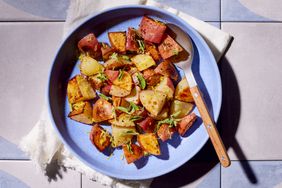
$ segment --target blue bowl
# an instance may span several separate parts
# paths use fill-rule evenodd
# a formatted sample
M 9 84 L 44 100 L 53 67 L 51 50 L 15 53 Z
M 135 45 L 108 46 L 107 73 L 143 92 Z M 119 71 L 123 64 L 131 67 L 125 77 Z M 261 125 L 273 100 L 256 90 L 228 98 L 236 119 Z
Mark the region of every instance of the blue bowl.
M 147 15 L 162 21 L 173 23 L 179 26 L 189 34 L 193 42 L 195 52 L 192 68 L 199 86 L 203 94 L 212 117 L 217 121 L 221 105 L 222 93 L 221 82 L 217 65 L 212 53 L 203 39 L 193 28 L 180 18 L 164 10 L 148 6 L 135 6 L 123 6 L 107 10 L 93 16 L 80 25 L 72 32 L 68 36 L 61 45 L 54 60 L 49 76 L 48 93 L 49 111 L 52 122 L 57 133 L 62 141 L 72 154 L 90 167 L 104 174 L 114 177 L 124 179 L 146 179 L 155 177 L 169 172 L 182 165 L 195 155 L 203 146 L 209 138 L 204 126 L 200 117 L 184 137 L 175 136 L 173 139 L 166 143 L 161 143 L 161 149 L 162 155 L 144 158 L 133 164 L 127 164 L 126 160 L 122 160 L 122 150 L 116 149 L 111 157 L 99 152 L 92 144 L 89 139 L 89 133 L 91 126 L 79 123 L 66 117 L 70 110 L 67 102 L 66 91 L 67 83 L 70 78 L 79 73 L 78 62 L 77 57 L 78 53 L 77 48 L 77 41 L 90 32 L 94 32 L 99 41 L 108 42 L 107 32 L 112 31 L 125 31 L 129 27 L 133 27 L 137 28 L 143 15 Z M 197 108 L 193 111 L 199 116 Z M 179 70 L 182 77 L 183 73 Z M 110 128 L 105 126 L 108 130 Z

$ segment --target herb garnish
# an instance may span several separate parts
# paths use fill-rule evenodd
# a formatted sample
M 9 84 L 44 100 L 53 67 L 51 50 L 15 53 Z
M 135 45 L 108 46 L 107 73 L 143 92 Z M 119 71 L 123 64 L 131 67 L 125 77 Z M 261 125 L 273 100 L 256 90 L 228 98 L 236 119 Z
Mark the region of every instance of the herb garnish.
M 143 40 L 137 40 L 139 46 L 139 50 L 142 51 L 140 52 L 144 54 L 145 52 L 145 45 Z
M 181 112 L 179 111 L 171 115 L 170 116 L 170 117 L 165 119 L 158 122 L 157 127 L 160 128 L 158 127 L 162 124 L 169 124 L 169 127 L 174 127 L 172 126 L 176 127 L 177 126 L 177 122 L 178 122 L 182 119 L 178 119 L 176 118 Z
M 104 73 L 103 72 L 99 72 L 101 73 L 98 73 L 97 78 L 101 80 L 103 82 L 107 80 L 108 80 L 108 79 Z
M 111 59 L 117 59 L 118 58 L 118 54 L 115 52 L 108 57 Z
M 146 82 L 144 78 L 141 74 L 138 74 L 137 77 L 140 84 L 141 89 L 145 89 L 146 85 Z
M 123 70 L 119 70 L 118 80 L 122 80 L 124 73 L 124 71 Z
M 100 99 L 101 98 L 108 101 L 109 100 L 113 100 L 111 98 L 101 93 L 99 95 Z

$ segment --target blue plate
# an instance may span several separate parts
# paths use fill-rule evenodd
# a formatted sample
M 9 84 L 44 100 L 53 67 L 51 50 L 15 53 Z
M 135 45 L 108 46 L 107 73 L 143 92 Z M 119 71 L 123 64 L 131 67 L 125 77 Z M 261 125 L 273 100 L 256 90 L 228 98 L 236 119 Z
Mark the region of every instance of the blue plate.
M 213 56 L 207 45 L 198 33 L 189 25 L 181 19 L 172 14 L 160 9 L 148 6 L 124 6 L 108 10 L 95 15 L 76 28 L 64 41 L 59 49 L 55 58 L 50 72 L 48 88 L 49 111 L 55 129 L 62 141 L 72 153 L 74 155 L 90 167 L 100 172 L 113 177 L 125 179 L 143 179 L 152 178 L 170 172 L 185 163 L 199 151 L 208 139 L 208 136 L 200 118 L 196 122 L 183 138 L 176 136 L 169 142 L 161 144 L 162 156 L 152 156 L 144 158 L 133 164 L 128 165 L 125 159 L 122 159 L 122 150 L 116 149 L 111 157 L 97 151 L 89 139 L 89 133 L 91 126 L 82 124 L 69 119 L 67 116 L 69 109 L 66 96 L 66 88 L 68 80 L 73 76 L 79 72 L 77 57 L 78 53 L 77 48 L 77 41 L 90 32 L 94 32 L 99 41 L 108 42 L 107 32 L 112 31 L 125 31 L 129 27 L 133 27 L 137 28 L 143 15 L 147 15 L 162 21 L 173 23 L 179 26 L 188 33 L 193 41 L 195 52 L 193 64 L 193 72 L 207 103 L 209 110 L 216 121 L 218 119 L 221 103 L 222 93 L 221 86 L 221 82 L 217 65 Z M 195 107 L 194 111 L 198 116 L 199 114 Z

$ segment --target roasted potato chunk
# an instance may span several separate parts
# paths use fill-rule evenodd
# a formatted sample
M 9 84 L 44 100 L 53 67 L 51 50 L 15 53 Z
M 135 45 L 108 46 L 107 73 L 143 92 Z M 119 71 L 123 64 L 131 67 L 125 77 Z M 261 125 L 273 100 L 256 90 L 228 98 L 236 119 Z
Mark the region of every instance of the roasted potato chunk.
M 178 74 L 174 65 L 168 61 L 164 61 L 158 65 L 155 69 L 154 71 L 157 73 L 170 78 L 175 81 L 179 80 L 178 79 Z
M 160 61 L 161 57 L 159 54 L 159 53 L 155 45 L 151 43 L 146 42 L 145 45 L 145 49 L 146 53 L 149 53 L 155 61 L 158 61 L 156 62 Z
M 182 48 L 173 38 L 166 34 L 163 39 L 161 44 L 158 47 L 159 52 L 161 56 L 163 59 L 167 59 L 173 56 L 177 56 L 177 55 L 184 50 Z
M 141 122 L 137 123 L 142 129 L 145 133 L 153 133 L 155 130 L 155 126 L 156 128 L 155 124 L 155 120 L 153 118 L 148 116 L 149 117 L 147 117 L 143 120 Z
M 117 52 L 122 53 L 126 52 L 126 32 L 109 32 L 108 35 L 110 42 L 112 47 L 116 49 Z
M 124 155 L 128 164 L 132 163 L 136 161 L 142 157 L 143 157 L 144 154 L 142 148 L 139 146 L 135 144 L 127 144 L 122 146 L 124 153 Z
M 129 95 L 131 91 L 124 89 L 115 85 L 112 85 L 110 88 L 109 94 L 113 96 L 120 97 L 125 97 Z
M 135 125 L 133 121 L 131 121 L 131 115 L 123 113 L 116 119 L 110 120 L 110 123 L 116 126 L 121 127 L 135 127 Z
M 125 71 L 123 71 L 119 73 L 118 78 L 113 81 L 113 85 L 117 86 L 130 92 L 128 93 L 130 94 L 132 87 L 132 79 L 130 74 Z
M 139 86 L 135 86 L 132 90 L 130 94 L 131 95 L 126 96 L 124 99 L 129 102 L 132 102 L 136 104 L 139 104 L 140 100 L 140 94 L 141 90 Z
M 102 52 L 102 56 L 104 61 L 108 60 L 111 55 L 116 51 L 115 49 L 106 44 L 102 43 L 101 52 Z
M 87 124 L 91 124 L 93 123 L 92 116 L 92 107 L 90 103 L 91 102 L 85 101 L 80 101 L 82 102 L 74 103 L 72 106 L 72 110 L 68 115 L 68 117 L 76 121 Z
M 89 33 L 89 34 L 82 38 L 78 43 L 78 47 L 80 51 L 84 53 L 88 53 L 91 57 L 95 59 L 100 57 L 101 55 L 101 47 L 97 39 L 94 34 L 95 33 Z
M 187 115 L 184 117 L 182 119 L 177 125 L 177 130 L 178 132 L 182 137 L 193 124 L 196 121 L 197 117 L 195 113 L 190 113 L 192 114 Z
M 173 99 L 174 91 L 175 89 L 173 83 L 170 79 L 171 78 L 166 77 L 162 77 L 160 82 L 156 87 L 155 85 L 155 90 L 158 91 L 162 92 L 166 94 L 168 100 L 169 100 Z
M 77 75 L 70 80 L 69 81 L 67 87 L 67 93 L 68 99 L 71 104 L 77 102 L 81 101 L 94 99 L 96 96 L 96 94 L 91 85 L 87 80 L 86 78 L 81 75 Z
M 158 43 L 157 44 L 161 42 L 166 29 L 166 25 L 163 23 L 159 21 L 154 20 L 146 16 L 144 16 L 141 21 L 139 30 L 140 30 L 141 35 L 144 40 L 147 41 L 154 43 Z
M 169 108 L 166 104 L 162 109 L 162 111 L 156 116 L 155 116 L 151 114 L 148 115 L 151 116 L 153 119 L 158 120 L 162 120 L 166 118 L 168 118 L 170 109 Z
M 100 76 L 97 74 L 93 76 L 89 76 L 88 79 L 88 80 L 92 87 L 93 88 L 96 90 L 100 90 L 104 83 L 101 79 L 97 78 Z
M 146 134 L 141 134 L 137 135 L 137 140 L 139 144 L 142 148 L 145 152 L 146 151 L 151 154 L 156 155 L 160 155 L 161 153 L 159 145 L 157 138 L 157 136 L 153 133 L 144 133 Z
M 146 80 L 146 84 L 149 86 L 154 86 L 158 84 L 159 83 L 162 76 L 154 71 L 154 70 L 149 68 L 149 69 L 144 70 L 143 73 L 144 79 Z
M 150 55 L 144 54 L 139 54 L 131 58 L 131 60 L 135 65 L 137 67 L 138 71 L 142 71 L 146 69 L 152 67 L 150 66 L 155 66 L 156 64 L 154 60 Z
M 162 109 L 165 104 L 166 100 L 166 94 L 158 91 L 148 90 L 144 90 L 140 92 L 140 100 L 142 104 L 148 112 L 154 116 L 158 116 Z
M 112 146 L 114 147 L 118 147 L 128 143 L 129 142 L 130 142 L 133 137 L 134 134 L 132 133 L 136 133 L 136 131 L 135 127 L 125 127 L 115 126 L 113 123 L 112 125 L 112 133 L 113 139 Z
M 111 137 L 109 133 L 105 130 L 98 124 L 95 124 L 92 128 L 90 134 L 90 139 L 93 145 L 101 152 L 103 152 L 106 148 L 110 146 L 111 143 L 110 140 Z
M 191 94 L 189 86 L 186 78 L 184 77 L 177 85 L 175 91 L 175 99 L 185 102 L 194 102 L 194 100 L 192 94 Z
M 83 54 L 82 53 L 79 57 L 80 63 L 81 61 L 80 66 L 80 71 L 83 75 L 90 76 L 94 75 L 102 71 L 103 69 L 103 65 L 99 64 L 98 61 L 97 61 L 91 57 L 87 55 Z
M 100 98 L 95 103 L 93 107 L 93 121 L 96 122 L 100 122 L 112 119 L 113 117 L 114 119 L 113 113 L 113 109 L 114 111 L 112 104 L 105 100 L 106 99 Z
M 164 142 L 168 140 L 169 139 L 171 139 L 173 134 L 174 134 L 175 130 L 175 128 L 174 127 L 170 127 L 170 125 L 168 124 L 162 124 L 159 128 L 157 132 L 158 137 Z
M 170 108 L 170 114 L 173 114 L 178 113 L 178 115 L 174 118 L 182 118 L 188 114 L 190 112 L 191 112 L 194 106 L 192 103 L 188 103 L 176 100 L 174 100 L 171 105 Z
M 136 31 L 134 28 L 130 28 L 129 26 L 127 33 L 126 40 L 126 50 L 133 52 L 136 52 L 138 49 L 138 45 L 136 40 L 137 36 Z

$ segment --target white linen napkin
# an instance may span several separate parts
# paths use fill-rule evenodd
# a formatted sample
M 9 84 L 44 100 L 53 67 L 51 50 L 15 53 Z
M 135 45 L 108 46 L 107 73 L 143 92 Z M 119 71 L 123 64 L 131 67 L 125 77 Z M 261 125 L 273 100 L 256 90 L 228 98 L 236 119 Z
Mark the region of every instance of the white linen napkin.
M 19 146 L 41 170 L 45 171 L 48 165 L 55 162 L 67 168 L 75 170 L 87 176 L 88 178 L 108 186 L 120 188 L 123 187 L 149 187 L 152 179 L 137 181 L 130 181 L 113 178 L 100 173 L 90 168 L 73 156 L 65 147 L 57 136 L 52 126 L 47 110 L 47 105 L 44 105 L 42 113 L 39 120 L 30 132 L 24 137 L 22 139 Z M 205 40 L 211 49 L 217 61 L 218 61 L 226 49 L 232 38 L 229 34 L 222 31 L 217 28 L 173 8 L 163 5 L 158 2 L 151 0 L 95 0 L 71 0 L 67 15 L 64 31 L 64 37 L 71 30 L 84 20 L 86 19 L 88 15 L 109 8 L 122 5 L 137 4 L 141 4 L 159 7 L 175 14 L 185 20 L 199 32 Z

